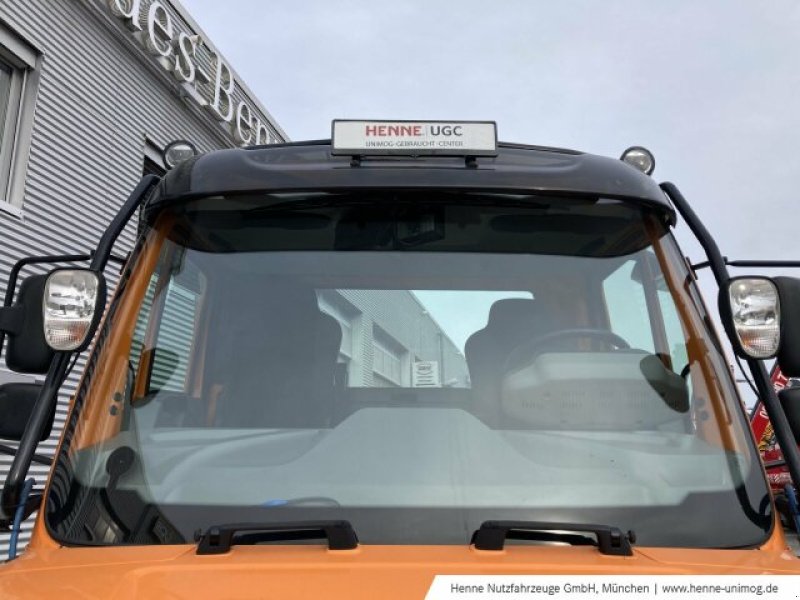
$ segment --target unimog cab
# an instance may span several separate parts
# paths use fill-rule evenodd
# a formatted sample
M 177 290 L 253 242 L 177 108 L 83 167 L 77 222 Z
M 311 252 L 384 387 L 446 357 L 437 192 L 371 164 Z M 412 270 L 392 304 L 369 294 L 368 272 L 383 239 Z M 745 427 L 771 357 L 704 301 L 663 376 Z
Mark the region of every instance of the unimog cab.
M 60 597 L 69 588 L 81 597 L 273 597 L 423 597 L 436 575 L 800 573 L 800 562 L 788 552 L 763 467 L 722 346 L 696 284 L 695 267 L 680 250 L 671 231 L 682 218 L 704 248 L 721 293 L 716 308 L 736 352 L 747 360 L 781 442 L 794 437 L 762 362 L 777 355 L 785 374 L 800 374 L 800 282 L 789 278 L 731 277 L 713 239 L 675 185 L 652 180 L 653 155 L 635 146 L 616 159 L 556 148 L 497 143 L 495 123 L 336 121 L 331 140 L 224 150 L 196 156 L 185 142 L 169 147 L 167 175 L 142 179 L 90 255 L 25 258 L 14 269 L 0 316 L 6 364 L 14 371 L 43 374 L 45 383 L 0 385 L 0 437 L 19 442 L 0 505 L 3 526 L 18 531 L 20 520 L 38 509 L 33 537 L 24 555 L 0 568 L 0 597 Z M 39 441 L 49 435 L 60 386 L 77 354 L 90 351 L 44 491 L 33 493 L 25 481 Z M 113 294 L 105 281 L 116 266 L 113 244 L 124 227 L 139 227 L 138 241 L 125 258 Z M 36 262 L 59 264 L 57 269 L 17 281 L 21 270 Z M 787 464 L 799 482 L 796 446 L 787 443 Z

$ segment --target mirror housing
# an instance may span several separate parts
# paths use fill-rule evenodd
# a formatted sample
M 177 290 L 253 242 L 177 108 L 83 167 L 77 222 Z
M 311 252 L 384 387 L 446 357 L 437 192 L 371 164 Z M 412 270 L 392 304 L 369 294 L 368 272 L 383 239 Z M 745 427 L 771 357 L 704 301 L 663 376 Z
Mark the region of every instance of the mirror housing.
M 773 281 L 777 288 L 781 305 L 781 343 L 777 355 L 777 360 L 782 372 L 789 378 L 800 377 L 800 279 L 783 276 L 773 277 Z
M 778 397 L 782 408 L 787 418 L 791 430 L 797 443 L 800 443 L 800 386 L 796 387 L 788 387 L 778 392 Z
M 10 307 L 0 308 L 0 327 L 8 334 L 5 351 L 5 361 L 8 368 L 18 373 L 43 374 L 47 372 L 54 352 L 46 342 L 44 335 L 42 306 L 47 275 L 35 275 L 27 278 L 20 285 L 15 304 Z
M 42 384 L 26 383 L 7 383 L 0 386 L 0 439 L 7 440 L 20 441 L 25 431 L 28 422 L 42 388 Z M 49 425 L 40 437 L 40 441 L 46 440 L 50 435 L 53 422 L 51 417 Z

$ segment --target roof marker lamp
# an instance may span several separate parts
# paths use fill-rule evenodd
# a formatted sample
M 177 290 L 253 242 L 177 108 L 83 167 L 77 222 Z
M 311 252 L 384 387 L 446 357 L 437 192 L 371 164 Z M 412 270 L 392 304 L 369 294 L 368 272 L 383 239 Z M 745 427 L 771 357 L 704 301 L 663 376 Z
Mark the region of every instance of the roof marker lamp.
M 47 343 L 54 351 L 82 351 L 88 344 L 99 321 L 105 302 L 105 281 L 101 274 L 87 269 L 57 269 L 48 276 L 45 286 L 43 302 L 43 319 L 44 335 Z
M 731 279 L 727 287 L 727 291 L 721 289 L 720 308 L 735 350 L 741 357 L 755 359 L 772 359 L 778 352 L 780 344 L 780 302 L 777 287 L 771 279 L 760 277 L 741 277 Z M 727 295 L 727 303 L 723 300 Z
M 632 146 L 625 150 L 620 158 L 624 162 L 632 166 L 638 170 L 649 176 L 654 172 L 655 166 L 655 159 L 652 153 L 644 147 L 638 146 Z
M 167 145 L 163 152 L 163 160 L 165 165 L 169 170 L 175 167 L 179 164 L 197 155 L 198 153 L 196 147 L 190 142 L 183 140 L 176 140 Z

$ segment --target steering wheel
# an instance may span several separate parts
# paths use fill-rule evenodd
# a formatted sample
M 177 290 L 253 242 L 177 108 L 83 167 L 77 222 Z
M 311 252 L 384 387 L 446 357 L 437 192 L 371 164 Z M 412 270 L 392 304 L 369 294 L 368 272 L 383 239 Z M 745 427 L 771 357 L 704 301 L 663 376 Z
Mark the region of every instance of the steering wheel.
M 609 346 L 618 349 L 630 349 L 630 344 L 623 338 L 617 334 L 608 330 L 593 328 L 576 328 L 555 331 L 523 342 L 514 348 L 507 357 L 504 363 L 502 372 L 506 373 L 524 362 L 524 359 L 530 359 L 542 352 L 542 346 L 555 340 L 560 341 L 568 339 L 583 339 L 590 338 L 606 342 Z

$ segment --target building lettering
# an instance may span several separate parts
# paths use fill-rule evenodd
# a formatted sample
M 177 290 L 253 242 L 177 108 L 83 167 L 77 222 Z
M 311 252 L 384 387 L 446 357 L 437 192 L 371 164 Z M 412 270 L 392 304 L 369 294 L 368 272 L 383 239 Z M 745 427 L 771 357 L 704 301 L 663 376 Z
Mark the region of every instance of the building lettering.
M 220 54 L 214 52 L 195 32 L 177 31 L 175 22 L 164 3 L 157 0 L 150 4 L 143 19 L 144 8 L 141 0 L 106 0 L 112 14 L 123 22 L 133 33 L 133 37 L 151 54 L 157 57 L 162 64 L 184 88 L 191 87 L 193 92 L 188 94 L 201 106 L 210 112 L 213 117 L 228 127 L 231 135 L 241 145 L 274 143 L 280 141 L 267 123 L 261 119 L 246 100 L 236 101 L 234 97 L 237 86 L 233 73 Z M 201 46 L 207 48 L 211 54 L 212 74 L 206 73 L 198 63 L 198 50 Z

